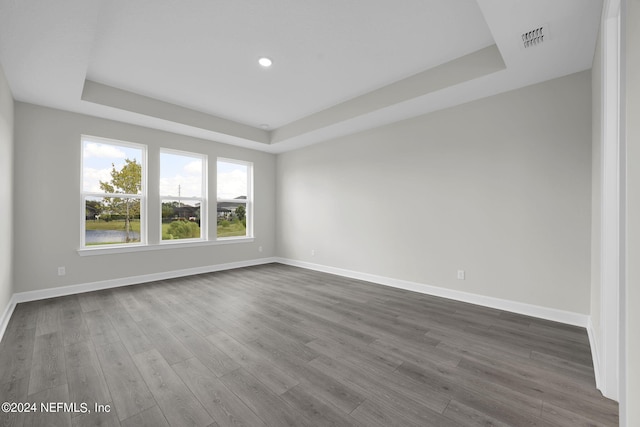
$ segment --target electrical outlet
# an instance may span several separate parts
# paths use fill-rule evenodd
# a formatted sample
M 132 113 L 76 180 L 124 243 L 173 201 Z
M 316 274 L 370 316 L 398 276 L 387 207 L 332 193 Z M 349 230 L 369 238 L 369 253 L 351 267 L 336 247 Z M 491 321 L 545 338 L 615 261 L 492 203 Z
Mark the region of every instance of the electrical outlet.
M 58 266 L 58 276 L 65 276 L 66 274 L 66 268 L 64 266 L 60 266 L 59 268 Z
M 312 249 L 311 252 L 311 256 L 315 256 L 315 249 Z
M 263 247 L 261 246 L 259 246 L 258 249 L 259 252 L 262 252 L 263 251 Z
M 458 270 L 457 273 L 457 279 L 461 280 L 465 280 L 465 271 L 463 270 Z

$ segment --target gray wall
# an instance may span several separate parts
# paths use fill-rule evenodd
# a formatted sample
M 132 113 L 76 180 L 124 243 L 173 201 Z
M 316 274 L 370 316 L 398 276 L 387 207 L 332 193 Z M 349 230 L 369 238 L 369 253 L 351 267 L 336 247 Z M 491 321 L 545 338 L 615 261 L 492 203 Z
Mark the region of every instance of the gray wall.
M 282 257 L 558 309 L 588 314 L 590 306 L 591 154 L 591 75 L 587 71 L 362 133 L 279 155 L 277 171 L 278 253 Z M 467 280 L 456 280 L 457 269 L 467 270 Z
M 626 89 L 622 86 L 626 97 L 626 116 L 627 174 L 626 178 L 627 192 L 627 245 L 626 262 L 627 266 L 626 279 L 626 354 L 627 365 L 626 374 L 626 403 L 623 408 L 628 426 L 640 426 L 640 357 L 640 335 L 639 331 L 640 319 L 640 254 L 640 119 L 640 50 L 640 0 L 626 0 L 626 14 L 621 14 L 626 20 L 626 34 L 621 35 L 625 39 L 626 47 L 622 55 L 626 55 Z
M 14 113 L 14 106 L 13 99 L 2 68 L 0 65 L 0 203 L 3 207 L 2 218 L 0 223 L 0 315 L 4 313 L 13 292 L 13 280 L 12 276 L 13 264 L 13 214 L 12 210 L 13 202 L 13 162 L 14 140 L 13 135 Z
M 15 292 L 35 290 L 193 268 L 275 256 L 275 155 L 92 117 L 16 102 L 15 113 L 15 209 L 17 220 L 15 226 L 15 260 L 14 264 Z M 143 252 L 80 257 L 77 252 L 80 242 L 80 138 L 84 134 L 146 144 L 150 151 L 165 147 L 208 154 L 210 171 L 215 171 L 216 156 L 220 156 L 254 162 L 255 187 L 255 242 L 199 247 L 167 249 Z M 57 266 L 66 266 L 67 276 L 57 276 Z M 210 198 L 215 196 L 215 178 L 210 183 Z M 258 252 L 258 246 L 263 246 L 263 252 Z

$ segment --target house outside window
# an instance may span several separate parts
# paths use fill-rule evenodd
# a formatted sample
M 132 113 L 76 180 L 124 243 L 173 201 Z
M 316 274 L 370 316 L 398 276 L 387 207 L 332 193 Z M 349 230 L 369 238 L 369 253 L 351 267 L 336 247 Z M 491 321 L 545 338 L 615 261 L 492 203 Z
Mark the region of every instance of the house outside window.
M 253 196 L 252 192 L 253 178 L 253 163 L 223 158 L 218 158 L 217 163 L 217 235 L 218 239 L 238 237 L 253 237 Z
M 160 153 L 160 189 L 161 211 L 161 238 L 163 242 L 190 239 L 206 239 L 207 205 L 206 191 L 207 159 L 206 155 L 163 149 Z

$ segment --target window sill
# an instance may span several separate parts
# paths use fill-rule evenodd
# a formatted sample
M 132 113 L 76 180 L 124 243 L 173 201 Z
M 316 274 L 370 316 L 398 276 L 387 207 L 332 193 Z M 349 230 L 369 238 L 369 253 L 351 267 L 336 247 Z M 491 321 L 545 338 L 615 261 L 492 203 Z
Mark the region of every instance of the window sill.
M 170 249 L 174 249 L 196 247 L 214 246 L 241 243 L 250 243 L 256 240 L 252 237 L 230 237 L 216 240 L 181 242 L 165 242 L 158 244 L 137 245 L 123 246 L 117 246 L 93 248 L 86 248 L 78 249 L 77 252 L 80 256 L 88 256 L 139 252 L 143 252 Z

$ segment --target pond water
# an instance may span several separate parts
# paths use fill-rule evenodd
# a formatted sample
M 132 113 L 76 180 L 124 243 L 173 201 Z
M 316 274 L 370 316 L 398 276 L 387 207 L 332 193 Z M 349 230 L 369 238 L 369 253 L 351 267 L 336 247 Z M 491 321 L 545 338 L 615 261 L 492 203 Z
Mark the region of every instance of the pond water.
M 85 244 L 87 245 L 109 243 L 126 243 L 126 232 L 119 230 L 85 230 Z M 135 241 L 139 241 L 140 237 L 138 232 L 131 231 L 128 236 Z

